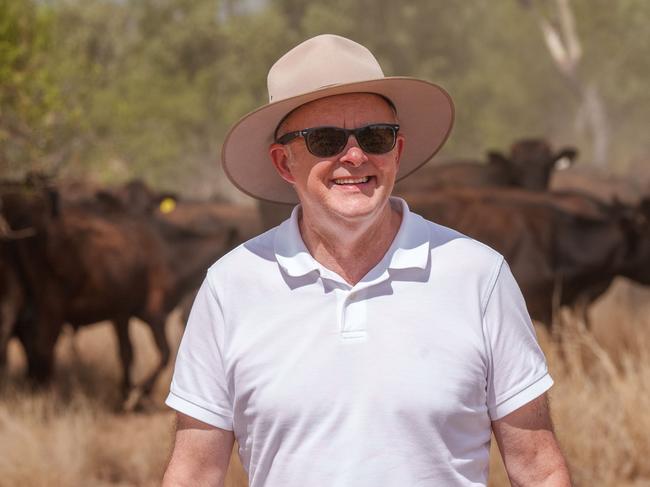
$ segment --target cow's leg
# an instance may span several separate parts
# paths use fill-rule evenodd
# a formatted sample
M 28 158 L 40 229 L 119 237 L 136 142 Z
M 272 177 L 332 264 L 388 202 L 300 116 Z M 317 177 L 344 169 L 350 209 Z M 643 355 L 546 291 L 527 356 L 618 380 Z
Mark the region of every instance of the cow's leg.
M 123 373 L 122 377 L 121 392 L 123 400 L 126 400 L 132 388 L 131 368 L 133 360 L 133 349 L 129 334 L 129 317 L 121 317 L 112 321 L 113 326 L 118 340 L 119 352 Z
M 5 371 L 7 364 L 7 351 L 8 343 L 14 328 L 16 319 L 16 314 L 10 302 L 0 301 L 0 374 Z
M 24 347 L 27 359 L 28 367 L 28 378 L 37 385 L 43 385 L 49 382 L 52 378 L 54 370 L 54 353 L 56 342 L 64 322 L 54 314 L 44 319 L 39 319 L 22 321 L 17 328 L 17 334 Z
M 19 314 L 24 305 L 24 295 L 13 275 L 7 271 L 5 278 L 6 285 L 1 292 L 0 299 L 0 375 L 4 372 L 7 366 L 8 343 L 17 325 Z M 6 268 L 2 270 L 6 272 Z
M 169 362 L 170 356 L 170 348 L 165 335 L 165 326 L 166 320 L 164 316 L 158 316 L 153 319 L 148 321 L 155 343 L 160 355 L 158 366 L 155 369 L 145 380 L 142 385 L 142 389 L 145 395 L 149 395 L 151 392 L 160 374 Z
M 165 336 L 165 324 L 166 320 L 164 315 L 158 316 L 144 316 L 140 317 L 143 321 L 149 325 L 156 345 L 159 351 L 160 357 L 159 363 L 149 376 L 143 382 L 140 386 L 133 387 L 128 398 L 124 404 L 124 410 L 129 411 L 142 406 L 141 401 L 143 397 L 149 396 L 160 374 L 168 363 L 170 356 L 170 349 Z

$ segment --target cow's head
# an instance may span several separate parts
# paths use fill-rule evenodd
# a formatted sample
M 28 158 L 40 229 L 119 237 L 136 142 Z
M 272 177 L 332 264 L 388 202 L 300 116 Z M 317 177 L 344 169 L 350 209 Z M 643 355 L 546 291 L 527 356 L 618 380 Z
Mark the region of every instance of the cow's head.
M 101 190 L 96 193 L 96 198 L 104 210 L 109 211 L 126 211 L 133 214 L 144 215 L 151 215 L 158 210 L 163 202 L 166 202 L 165 207 L 169 208 L 169 201 L 178 199 L 174 194 L 157 192 L 151 189 L 142 180 L 134 180 L 117 189 L 107 190 Z
M 533 190 L 547 190 L 551 175 L 554 170 L 564 169 L 572 165 L 577 155 L 577 149 L 570 147 L 565 148 L 553 154 L 549 144 L 545 139 L 522 139 L 512 145 L 509 158 L 496 150 L 488 152 L 488 163 L 495 166 L 508 173 L 513 185 Z
M 19 239 L 29 237 L 37 234 L 44 230 L 48 222 L 52 219 L 56 219 L 59 215 L 59 195 L 55 189 L 48 187 L 35 187 L 27 183 L 4 186 L 0 192 L 0 204 L 2 221 L 0 225 L 5 228 L 2 232 L 5 239 Z

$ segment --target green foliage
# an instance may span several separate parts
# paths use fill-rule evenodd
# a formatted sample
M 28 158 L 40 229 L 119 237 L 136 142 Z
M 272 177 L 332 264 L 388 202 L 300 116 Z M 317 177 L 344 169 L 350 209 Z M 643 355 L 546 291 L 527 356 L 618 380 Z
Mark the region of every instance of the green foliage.
M 576 3 L 576 11 L 579 33 L 584 40 L 584 75 L 591 80 L 600 88 L 608 108 L 609 121 L 613 140 L 613 152 L 619 166 L 643 163 L 647 164 L 650 150 L 650 139 L 647 134 L 647 128 L 650 121 L 650 91 L 647 86 L 650 75 L 650 57 L 648 53 L 650 46 L 650 3 L 644 0 L 618 0 L 614 3 L 603 0 L 592 0 Z
M 489 148 L 506 149 L 515 137 L 547 136 L 557 145 L 583 142 L 575 126 L 578 100 L 553 66 L 533 16 L 516 1 L 433 2 L 429 0 L 323 0 L 318 2 L 295 0 L 0 0 L 0 162 L 10 173 L 38 167 L 107 181 L 139 176 L 157 185 L 177 189 L 191 187 L 200 192 L 231 191 L 216 167 L 221 143 L 232 122 L 266 102 L 266 73 L 274 61 L 291 46 L 312 35 L 327 32 L 348 36 L 369 47 L 378 57 L 387 75 L 420 76 L 443 85 L 453 96 L 457 107 L 457 123 L 443 156 L 479 157 Z M 646 53 L 649 41 L 650 4 L 644 0 L 573 0 L 578 30 L 585 50 L 580 74 L 598 85 L 606 102 L 614 137 L 613 160 L 627 161 L 641 157 L 649 149 L 644 132 L 648 121 L 650 58 Z
M 0 166 L 10 173 L 16 171 L 21 167 L 49 154 L 52 149 L 52 131 L 55 123 L 54 112 L 59 103 L 58 89 L 48 70 L 44 68 L 50 36 L 51 14 L 46 8 L 38 8 L 34 2 L 27 0 L 22 1 L 0 0 Z

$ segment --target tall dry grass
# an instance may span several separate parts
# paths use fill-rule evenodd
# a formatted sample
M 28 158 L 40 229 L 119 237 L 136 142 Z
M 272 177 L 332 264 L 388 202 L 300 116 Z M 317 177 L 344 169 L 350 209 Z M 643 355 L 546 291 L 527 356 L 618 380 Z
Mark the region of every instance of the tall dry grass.
M 12 343 L 10 349 L 11 376 L 0 387 L 0 486 L 148 486 L 159 485 L 173 439 L 173 414 L 164 407 L 163 402 L 171 375 L 170 366 L 154 392 L 152 403 L 142 413 L 123 414 L 119 412 L 118 388 L 120 373 L 115 340 L 110 325 L 99 324 L 80 331 L 74 339 L 78 352 L 73 352 L 71 335 L 63 336 L 57 348 L 58 375 L 50 390 L 32 393 L 19 380 L 24 368 L 24 359 L 17 344 Z M 574 318 L 566 317 L 562 346 L 552 341 L 542 327 L 537 330 L 556 384 L 551 391 L 552 411 L 557 433 L 570 465 L 576 486 L 650 486 L 650 463 L 646 457 L 650 447 L 650 292 L 637 290 L 624 282 L 618 282 L 607 296 L 594 307 L 592 314 L 594 325 L 592 333 L 584 332 Z M 142 323 L 133 322 L 132 329 L 136 357 L 134 372 L 136 380 L 143 377 L 155 364 L 157 357 L 148 329 Z M 490 487 L 509 485 L 497 452 L 493 450 Z M 235 457 L 226 487 L 246 486 L 245 476 Z M 182 328 L 176 316 L 167 326 L 170 342 L 178 344 Z
M 566 311 L 561 316 L 563 326 L 560 344 L 552 340 L 546 329 L 538 328 L 538 337 L 547 357 L 555 385 L 550 391 L 551 407 L 557 436 L 570 466 L 575 486 L 650 486 L 650 462 L 647 457 L 650 447 L 650 291 L 635 287 L 623 280 L 618 280 L 608 294 L 593 306 L 590 315 L 593 330 L 586 331 L 580 321 Z M 498 452 L 492 451 L 490 487 L 509 486 Z

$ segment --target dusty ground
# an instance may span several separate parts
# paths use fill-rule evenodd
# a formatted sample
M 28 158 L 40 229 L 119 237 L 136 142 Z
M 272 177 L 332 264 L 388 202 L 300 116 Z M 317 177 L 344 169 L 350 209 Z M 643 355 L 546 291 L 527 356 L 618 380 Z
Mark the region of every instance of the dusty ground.
M 51 390 L 35 394 L 25 389 L 20 379 L 24 366 L 22 352 L 16 342 L 10 345 L 10 375 L 0 388 L 0 486 L 158 486 L 167 460 L 173 435 L 173 414 L 164 407 L 163 402 L 171 375 L 171 366 L 160 380 L 151 403 L 144 412 L 128 414 L 118 413 L 119 366 L 114 335 L 108 324 L 97 324 L 79 332 L 74 339 L 79 355 L 73 354 L 69 332 L 60 340 L 57 351 L 58 365 L 57 379 Z M 553 415 L 560 441 L 569 461 L 576 486 L 650 486 L 650 464 L 645 456 L 650 449 L 650 292 L 633 288 L 623 280 L 593 309 L 594 333 L 585 334 L 572 319 L 564 334 L 564 359 L 560 358 L 560 348 L 550 340 L 545 330 L 539 328 L 538 333 L 556 383 L 551 392 Z M 135 320 L 132 324 L 132 336 L 136 345 L 135 379 L 142 378 L 157 360 L 148 328 Z M 508 485 L 498 454 L 493 450 L 490 483 L 492 487 Z M 226 487 L 242 487 L 246 485 L 245 475 L 235 458 Z M 176 346 L 182 331 L 176 315 L 168 324 L 168 338 Z

